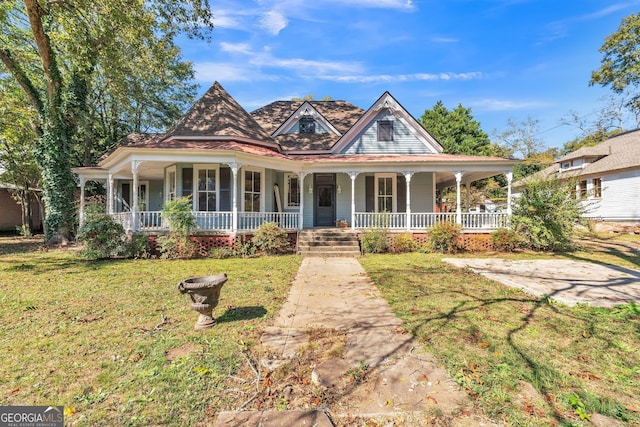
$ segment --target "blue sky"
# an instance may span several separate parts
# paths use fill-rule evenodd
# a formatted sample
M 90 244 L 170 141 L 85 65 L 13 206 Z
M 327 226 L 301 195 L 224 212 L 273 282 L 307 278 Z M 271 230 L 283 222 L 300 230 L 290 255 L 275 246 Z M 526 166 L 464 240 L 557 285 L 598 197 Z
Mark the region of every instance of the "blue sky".
M 277 100 L 314 94 L 318 99 L 326 96 L 347 101 L 366 109 L 387 89 L 417 119 L 440 99 L 450 109 L 460 104 L 469 108 L 487 133 L 505 130 L 508 118 L 519 122 L 529 116 L 540 121 L 540 136 L 549 147 L 559 146 L 581 133 L 576 129 L 559 123 L 571 110 L 584 117 L 603 106 L 602 97 L 611 93 L 608 89 L 588 85 L 592 71 L 598 68 L 602 56 L 598 51 L 606 36 L 617 29 L 623 17 L 640 10 L 640 0 L 612 1 L 592 0 L 255 0 L 211 0 L 215 27 L 212 43 L 192 40 L 180 42 L 185 59 L 193 62 L 201 94 L 216 80 L 248 111 Z

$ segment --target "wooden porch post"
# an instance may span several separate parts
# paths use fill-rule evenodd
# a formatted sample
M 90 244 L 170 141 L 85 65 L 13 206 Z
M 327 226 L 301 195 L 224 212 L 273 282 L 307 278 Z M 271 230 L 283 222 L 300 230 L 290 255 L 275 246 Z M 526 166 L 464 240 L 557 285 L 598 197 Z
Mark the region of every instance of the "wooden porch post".
M 80 196 L 79 217 L 79 224 L 81 228 L 84 223 L 85 221 L 84 213 L 85 197 L 85 190 L 86 178 L 80 176 Z
M 133 195 L 131 214 L 132 212 L 132 231 L 137 231 L 138 227 L 138 169 L 141 162 L 134 160 L 131 165 L 132 174 L 133 178 L 133 187 L 132 191 Z
M 404 175 L 406 183 L 406 228 L 409 232 L 411 229 L 411 194 L 410 190 L 411 186 L 410 186 L 412 175 L 413 177 L 414 172 L 404 172 Z
M 457 202 L 456 211 L 456 222 L 458 225 L 462 225 L 461 199 L 461 183 L 463 172 L 459 171 L 455 173 L 456 183 L 456 204 Z
M 512 214 L 512 191 L 511 184 L 512 186 L 513 172 L 511 171 L 507 171 L 509 172 L 505 173 L 507 180 L 507 213 L 510 217 Z
M 301 231 L 304 227 L 304 189 L 304 180 L 308 173 L 304 172 L 299 172 L 298 175 L 299 178 L 298 181 L 300 200 L 299 205 L 299 228 Z
M 351 229 L 355 231 L 355 180 L 359 173 L 355 171 L 351 171 L 353 172 L 349 172 L 349 176 L 351 179 Z
M 230 163 L 229 166 L 232 172 L 233 189 L 232 198 L 232 232 L 236 233 L 238 229 L 238 205 L 237 201 L 238 193 L 238 175 L 239 165 L 236 163 Z
M 107 186 L 107 204 L 106 209 L 108 214 L 110 214 L 114 213 L 114 178 L 112 173 L 108 173 Z

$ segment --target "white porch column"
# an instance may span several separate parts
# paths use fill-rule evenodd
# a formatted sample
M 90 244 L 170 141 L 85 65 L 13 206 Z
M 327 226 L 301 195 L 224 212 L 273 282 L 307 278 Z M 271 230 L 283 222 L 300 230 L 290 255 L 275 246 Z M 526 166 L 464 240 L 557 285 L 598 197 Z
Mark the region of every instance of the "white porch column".
M 299 172 L 298 175 L 299 197 L 300 195 L 299 206 L 299 228 L 301 231 L 304 227 L 304 194 L 305 196 L 304 189 L 304 180 L 308 173 L 306 172 Z
M 114 213 L 114 200 L 115 196 L 114 187 L 115 183 L 114 182 L 114 177 L 112 173 L 109 173 L 107 183 L 107 213 L 110 214 Z
M 350 172 L 349 171 L 349 176 L 351 179 L 351 229 L 355 231 L 355 212 L 356 208 L 355 201 L 355 182 L 357 175 L 358 177 L 359 172 L 354 171 Z
M 404 172 L 404 175 L 406 183 L 406 228 L 409 232 L 411 229 L 411 193 L 410 188 L 411 179 L 414 173 L 415 172 Z
M 235 163 L 230 163 L 229 166 L 232 172 L 233 189 L 232 196 L 232 232 L 236 233 L 238 229 L 238 178 L 239 164 Z
M 512 185 L 513 173 L 512 171 L 508 171 L 505 175 L 507 179 L 507 213 L 510 217 L 512 214 Z
M 455 173 L 456 183 L 456 222 L 458 225 L 462 225 L 462 221 L 461 200 L 461 183 L 463 172 L 459 171 Z
M 86 178 L 85 178 L 81 176 L 79 177 L 80 183 L 80 195 L 79 218 L 79 225 L 81 228 L 85 221 L 85 215 L 84 211 L 85 203 L 85 190 Z
M 131 169 L 133 178 L 133 186 L 132 191 L 133 195 L 132 206 L 132 230 L 135 231 L 138 229 L 138 169 L 142 161 L 133 160 L 131 165 Z

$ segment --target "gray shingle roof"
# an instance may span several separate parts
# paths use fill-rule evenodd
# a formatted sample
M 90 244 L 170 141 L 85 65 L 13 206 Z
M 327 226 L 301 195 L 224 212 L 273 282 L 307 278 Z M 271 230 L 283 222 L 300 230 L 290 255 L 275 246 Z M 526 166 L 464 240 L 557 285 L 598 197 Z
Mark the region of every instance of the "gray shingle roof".
M 588 176 L 601 175 L 625 169 L 640 168 L 640 129 L 635 129 L 612 137 L 592 147 L 583 147 L 563 157 L 550 166 L 515 183 L 514 186 L 520 186 L 531 180 L 542 179 L 550 177 L 565 178 L 571 178 L 581 176 Z M 559 172 L 559 163 L 580 158 L 587 158 L 589 162 L 583 169 L 573 169 L 563 172 Z
M 366 111 L 346 101 L 308 101 L 324 118 L 342 134 L 349 130 Z M 271 135 L 306 101 L 276 101 L 251 112 L 251 116 Z M 274 138 L 284 150 L 329 150 L 341 137 L 332 133 L 324 134 L 318 134 L 309 135 L 291 134 L 278 135 Z
M 166 137 L 183 137 L 230 136 L 243 137 L 259 141 L 274 142 L 270 136 L 222 87 L 219 83 L 215 82 L 213 86 L 193 105 L 177 123 L 166 132 Z

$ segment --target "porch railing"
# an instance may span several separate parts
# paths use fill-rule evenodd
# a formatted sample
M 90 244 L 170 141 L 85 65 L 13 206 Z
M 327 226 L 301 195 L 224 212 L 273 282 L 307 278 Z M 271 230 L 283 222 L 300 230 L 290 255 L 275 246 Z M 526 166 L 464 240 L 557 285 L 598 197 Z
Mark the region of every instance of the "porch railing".
M 241 230 L 254 230 L 264 223 L 269 222 L 274 222 L 284 229 L 297 229 L 299 226 L 299 213 L 281 212 L 243 212 L 238 214 L 239 217 L 238 222 L 238 228 Z
M 294 230 L 299 228 L 300 213 L 280 212 L 238 212 L 238 230 L 245 231 L 255 230 L 266 222 L 275 222 L 282 228 L 286 230 Z M 407 230 L 407 213 L 370 213 L 358 212 L 354 214 L 355 221 L 354 225 L 356 229 L 377 228 L 386 228 L 392 230 Z M 505 213 L 461 213 L 461 227 L 466 230 L 494 230 L 508 225 L 509 215 Z M 198 230 L 233 231 L 233 213 L 226 211 L 221 212 L 194 212 Z M 410 230 L 415 231 L 421 231 L 432 227 L 439 223 L 445 222 L 456 223 L 457 219 L 456 213 L 412 213 L 409 218 Z M 168 229 L 168 224 L 163 220 L 161 211 L 144 211 L 138 212 L 136 224 L 137 230 L 144 231 L 158 231 Z M 133 216 L 131 212 L 111 213 L 112 218 L 127 230 L 134 230 Z
M 407 213 L 355 213 L 355 228 L 376 228 L 399 229 L 407 229 L 406 223 L 407 217 Z M 508 214 L 504 213 L 461 213 L 461 225 L 463 229 L 470 230 L 494 230 L 508 225 Z M 457 223 L 457 214 L 455 213 L 414 213 L 410 214 L 410 229 L 416 231 L 434 227 L 436 224 L 445 222 L 452 223 Z

